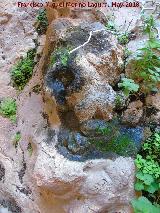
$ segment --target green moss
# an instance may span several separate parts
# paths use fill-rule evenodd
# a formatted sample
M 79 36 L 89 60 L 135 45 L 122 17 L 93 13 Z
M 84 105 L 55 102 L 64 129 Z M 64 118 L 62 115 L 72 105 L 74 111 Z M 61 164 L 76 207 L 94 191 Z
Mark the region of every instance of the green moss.
M 98 131 L 96 132 L 103 136 L 106 136 L 107 139 L 99 140 L 93 140 L 89 142 L 94 145 L 97 150 L 104 152 L 111 152 L 115 153 L 119 155 L 126 156 L 130 156 L 136 153 L 136 148 L 133 142 L 128 135 L 120 135 L 119 128 L 115 126 L 110 124 L 108 127 L 104 128 L 99 128 L 95 131 Z
M 16 122 L 16 109 L 17 111 L 16 101 L 14 99 L 10 98 L 7 98 L 3 100 L 0 104 L 0 114 L 5 117 L 9 118 L 12 122 Z
M 33 50 L 28 51 L 27 56 L 19 61 L 13 68 L 11 71 L 11 77 L 13 84 L 17 89 L 22 90 L 31 77 L 33 72 L 33 69 L 35 65 L 34 59 L 36 51 L 36 49 L 31 49 Z

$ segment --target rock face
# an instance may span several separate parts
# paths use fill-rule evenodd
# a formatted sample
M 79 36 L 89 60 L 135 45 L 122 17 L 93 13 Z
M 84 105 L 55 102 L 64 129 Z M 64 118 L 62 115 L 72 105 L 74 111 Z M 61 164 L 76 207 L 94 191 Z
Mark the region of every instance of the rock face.
M 78 140 L 89 135 L 95 134 L 95 118 L 110 120 L 114 115 L 113 111 L 116 94 L 112 87 L 118 81 L 121 70 L 123 53 L 114 36 L 106 31 L 103 25 L 99 23 L 84 23 L 79 24 L 80 20 L 76 21 L 65 19 L 60 19 L 51 23 L 47 33 L 47 38 L 45 43 L 45 47 L 41 46 L 40 53 L 43 49 L 43 54 L 38 65 L 35 68 L 33 77 L 17 99 L 18 110 L 17 111 L 18 122 L 15 126 L 7 119 L 0 116 L 0 212 L 25 213 L 88 213 L 97 212 L 112 213 L 119 212 L 127 213 L 131 212 L 130 205 L 131 199 L 135 196 L 134 191 L 134 161 L 130 158 L 112 156 L 112 159 L 104 159 L 99 155 L 100 159 L 96 159 L 97 156 L 88 160 L 81 160 L 80 157 L 77 161 L 64 157 L 57 148 L 58 140 L 58 135 L 61 130 L 68 134 L 76 137 L 82 151 L 84 150 L 84 146 L 85 140 Z M 0 41 L 3 48 L 1 52 L 1 65 L 4 65 L 0 71 L 1 98 L 7 96 L 16 97 L 16 92 L 10 84 L 9 71 L 12 65 L 32 47 L 34 47 L 35 32 L 32 26 L 35 18 L 35 10 L 19 9 L 15 7 L 15 2 L 9 1 L 5 1 L 2 5 L 1 30 Z M 56 56 L 56 63 L 48 69 L 43 82 L 43 72 L 47 65 L 50 53 L 58 47 L 64 47 L 70 51 L 88 41 L 88 43 L 70 54 L 61 49 L 63 57 L 61 59 L 59 52 L 54 51 L 52 60 Z M 13 137 L 18 130 L 21 134 L 21 139 L 16 147 L 13 146 Z M 45 83 L 44 91 L 40 91 L 38 95 L 33 89 L 38 85 L 42 88 Z M 126 129 L 130 133 L 136 131 L 141 136 L 141 128 Z M 77 152 L 77 147 L 69 145 L 70 150 Z M 90 39 L 90 31 L 96 31 L 92 35 Z M 83 135 L 78 132 L 79 128 Z M 102 119 L 101 122 L 106 123 Z
M 131 102 L 128 107 L 127 110 L 124 111 L 122 122 L 126 124 L 128 124 L 133 125 L 133 126 L 138 124 L 143 115 L 143 103 L 140 101 L 134 101 L 136 102 Z
M 74 26 L 69 23 L 65 23 L 67 27 L 65 28 L 61 20 L 57 20 L 52 26 L 58 34 L 60 35 L 56 42 L 64 43 L 64 45 L 58 47 L 62 57 L 61 59 L 56 51 L 51 55 L 57 60 L 55 64 L 51 65 L 46 75 L 45 80 L 46 90 L 49 90 L 51 94 L 55 97 L 57 104 L 61 111 L 66 109 L 73 110 L 79 122 L 87 120 L 97 116 L 104 119 L 109 120 L 112 118 L 112 112 L 114 107 L 115 93 L 110 85 L 115 83 L 119 78 L 119 74 L 121 73 L 122 57 L 123 55 L 122 50 L 118 45 L 116 40 L 113 35 L 108 33 L 103 25 L 99 23 L 87 24 L 82 24 L 78 26 Z M 67 49 L 67 47 L 72 49 L 68 55 L 62 49 Z M 94 32 L 92 36 L 90 36 L 90 32 Z M 68 61 L 64 64 L 63 60 Z M 64 27 L 62 29 L 58 26 Z
M 0 82 L 1 88 L 3 87 L 4 89 L 1 89 L 0 94 L 1 97 L 12 96 L 12 97 L 17 95 L 16 94 L 13 88 L 10 84 L 10 75 L 9 73 L 11 68 L 21 57 L 26 55 L 26 52 L 30 49 L 35 47 L 34 41 L 33 41 L 37 36 L 33 26 L 34 18 L 36 14 L 36 10 L 31 11 L 33 10 L 28 11 L 27 9 L 18 8 L 16 4 L 16 2 L 7 0 L 4 2 L 0 2 L 0 16 L 1 14 L 0 23 L 0 70 L 1 68 Z
M 92 212 L 93 210 L 96 212 L 102 211 L 113 212 L 117 209 L 116 205 L 119 206 L 123 206 L 126 212 L 129 212 L 129 206 L 124 204 L 126 200 L 130 200 L 130 196 L 133 196 L 132 186 L 133 182 L 133 178 L 132 173 L 134 166 L 133 162 L 130 158 L 126 159 L 122 158 L 118 158 L 114 161 L 108 160 L 99 160 L 89 161 L 82 163 L 71 161 L 65 160 L 62 156 L 57 154 L 53 154 L 54 157 L 48 158 L 47 154 L 41 153 L 37 160 L 34 172 L 34 175 L 37 180 L 37 184 L 41 187 L 44 186 L 52 189 L 54 195 L 60 199 L 67 200 L 71 201 L 70 205 L 66 205 L 64 208 L 65 212 Z M 113 170 L 113 166 L 114 168 L 114 173 Z M 54 174 L 51 172 L 54 171 Z
M 148 117 L 148 122 L 156 123 L 156 124 L 160 125 L 160 100 L 159 102 L 160 98 L 160 93 L 158 93 L 154 95 L 149 95 L 146 99 L 146 117 Z

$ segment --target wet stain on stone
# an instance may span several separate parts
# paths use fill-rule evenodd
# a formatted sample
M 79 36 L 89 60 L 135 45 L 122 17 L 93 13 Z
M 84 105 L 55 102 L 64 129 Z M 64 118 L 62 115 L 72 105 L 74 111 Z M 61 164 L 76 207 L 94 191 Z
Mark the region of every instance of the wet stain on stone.
M 9 208 L 7 209 L 13 213 L 22 213 L 22 209 L 19 207 L 15 201 L 16 200 L 10 199 L 12 200 L 0 200 L 0 204 L 5 208 Z
M 77 92 L 81 89 L 84 84 L 84 81 L 80 74 L 80 68 L 75 65 L 74 61 L 69 61 L 69 62 L 66 68 L 65 66 L 58 64 L 50 68 L 48 73 L 46 76 L 46 84 L 51 91 L 54 96 L 55 97 L 58 104 L 62 105 L 66 104 L 66 96 L 70 94 L 72 92 Z
M 28 188 L 23 188 L 16 186 L 16 187 L 19 191 L 27 196 L 28 196 L 33 192 Z
M 56 134 L 55 130 L 49 128 L 47 134 L 47 139 L 46 137 L 45 142 L 49 145 L 53 144 L 54 140 L 54 138 Z
M 21 170 L 18 172 L 19 179 L 22 185 L 23 181 L 23 178 L 25 174 L 25 172 L 27 168 L 27 166 L 24 159 L 24 152 L 23 155 L 23 161 Z
M 4 179 L 5 175 L 5 170 L 4 166 L 0 163 L 0 181 L 2 181 Z
M 74 131 L 79 129 L 80 126 L 79 121 L 77 117 L 78 116 L 76 116 L 74 111 L 66 111 L 68 112 L 63 112 L 59 113 L 60 115 L 62 126 L 64 126 L 64 127 Z

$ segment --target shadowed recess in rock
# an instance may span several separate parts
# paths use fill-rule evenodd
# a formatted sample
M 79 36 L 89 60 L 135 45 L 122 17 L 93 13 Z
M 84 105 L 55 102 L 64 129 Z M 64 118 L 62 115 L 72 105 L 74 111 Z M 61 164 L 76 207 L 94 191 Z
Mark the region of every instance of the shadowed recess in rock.
M 2 181 L 4 179 L 5 175 L 5 169 L 3 165 L 2 165 L 0 161 L 0 181 Z
M 55 97 L 58 104 L 62 105 L 66 103 L 66 99 L 65 99 L 68 94 L 72 92 L 76 92 L 81 89 L 81 88 L 83 85 L 83 78 L 81 77 L 79 67 L 76 66 L 74 62 L 75 61 L 68 61 L 65 67 L 62 63 L 57 63 L 51 67 L 50 68 L 48 73 L 46 76 L 46 84 L 52 92 L 52 93 Z
M 22 211 L 20 207 L 19 207 L 15 201 L 16 200 L 10 199 L 11 200 L 6 200 L 2 199 L 4 200 L 0 200 L 0 205 L 9 210 L 10 212 L 15 213 L 22 213 Z
M 118 155 L 127 156 L 131 156 L 131 157 L 135 156 L 137 152 L 140 148 L 143 140 L 144 135 L 143 131 L 145 130 L 141 127 L 132 127 L 134 128 L 124 126 L 119 123 L 114 122 L 106 122 L 102 120 L 98 120 L 94 119 L 83 123 L 80 126 L 79 131 L 73 131 L 65 129 L 60 129 L 58 137 L 58 143 L 56 146 L 60 153 L 71 160 L 82 161 L 89 159 L 102 158 L 113 158 Z

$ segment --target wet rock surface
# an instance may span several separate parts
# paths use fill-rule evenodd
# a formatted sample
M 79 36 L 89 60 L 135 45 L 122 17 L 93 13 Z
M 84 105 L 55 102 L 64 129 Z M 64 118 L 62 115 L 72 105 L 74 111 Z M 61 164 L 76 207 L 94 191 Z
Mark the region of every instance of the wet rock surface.
M 0 163 L 0 181 L 4 181 L 3 180 L 5 176 L 5 170 L 4 166 Z
M 58 143 L 56 146 L 61 154 L 62 154 L 66 157 L 71 160 L 82 161 L 89 159 L 104 158 L 108 158 L 113 159 L 119 154 L 126 156 L 130 156 L 134 157 L 140 148 L 142 142 L 144 138 L 144 128 L 139 126 L 135 127 L 127 127 L 121 124 L 115 123 L 117 122 L 112 122 L 108 123 L 103 120 L 90 120 L 81 124 L 79 132 L 74 132 L 64 129 L 60 129 L 58 136 Z M 116 144 L 124 142 L 125 139 L 127 142 L 124 148 L 123 147 L 119 150 L 111 150 L 114 146 Z M 111 141 L 114 143 L 111 145 Z
M 80 122 L 90 119 L 95 116 L 98 116 L 104 119 L 110 120 L 113 116 L 112 113 L 114 105 L 115 96 L 116 94 L 110 85 L 116 81 L 117 81 L 121 72 L 122 58 L 123 53 L 121 47 L 119 47 L 114 36 L 106 31 L 104 25 L 97 23 L 89 24 L 85 23 L 75 27 L 76 26 L 68 27 L 58 34 L 62 35 L 57 42 L 61 44 L 52 54 L 51 58 L 55 60 L 53 64 L 51 59 L 51 64 L 45 77 L 45 86 L 47 91 L 50 91 L 51 95 L 55 97 L 58 108 L 59 106 L 59 111 L 74 111 L 75 115 Z M 57 22 L 61 23 L 61 19 L 53 24 L 56 27 L 60 25 Z M 63 49 L 67 50 L 69 47 L 68 53 L 63 52 Z M 74 49 L 80 46 L 81 44 L 82 46 L 74 51 Z M 60 51 L 61 57 L 56 52 Z M 94 33 L 90 36 L 91 31 Z M 82 45 L 88 41 L 84 46 Z
M 139 111 L 141 116 L 137 117 L 137 112 L 133 115 L 133 105 L 136 105 L 135 110 L 142 108 L 143 103 L 139 102 L 131 103 L 125 113 L 123 123 L 129 125 L 127 126 L 113 122 L 109 123 L 105 122 L 112 119 L 116 105 L 116 99 L 118 94 L 122 100 L 123 98 L 122 109 L 125 107 L 126 99 L 123 95 L 114 91 L 111 85 L 112 85 L 119 79 L 119 75 L 122 71 L 121 64 L 123 54 L 121 45 L 120 47 L 115 38 L 111 33 L 107 32 L 104 26 L 98 22 L 90 24 L 84 22 L 76 27 L 69 22 L 66 21 L 62 30 L 61 25 L 64 21 L 64 19 L 53 21 L 52 29 L 54 25 L 54 33 L 59 29 L 59 39 L 56 40 L 55 48 L 51 55 L 51 60 L 46 73 L 44 81 L 44 86 L 45 92 L 49 94 L 49 98 L 54 100 L 61 123 L 61 127 L 58 133 L 58 142 L 56 146 L 59 152 L 70 160 L 83 161 L 88 159 L 105 158 L 112 158 L 116 157 L 114 148 L 112 147 L 113 152 L 106 148 L 108 147 L 113 146 L 117 143 L 121 143 L 123 139 L 128 140 L 128 149 L 126 145 L 123 155 L 134 156 L 139 148 L 141 143 L 143 140 L 143 128 L 138 126 L 143 110 Z M 129 140 L 135 147 L 135 151 L 129 151 Z M 106 132 L 109 131 L 107 134 L 95 132 L 99 129 L 105 129 Z M 133 117 L 135 114 L 135 120 L 132 118 L 127 117 L 127 113 Z M 116 151 L 122 155 L 122 146 L 120 151 Z M 109 146 L 111 140 L 113 144 Z
M 131 213 L 130 202 L 135 196 L 134 188 L 135 174 L 134 160 L 129 157 L 121 157 L 111 153 L 106 153 L 110 139 L 115 135 L 129 135 L 138 148 L 144 135 L 150 134 L 150 129 L 146 131 L 140 126 L 141 122 L 137 121 L 132 125 L 116 124 L 109 135 L 104 135 L 112 118 L 118 112 L 114 112 L 117 92 L 113 89 L 120 77 L 123 54 L 122 47 L 118 45 L 117 41 L 113 35 L 105 30 L 103 25 L 94 21 L 88 11 L 74 11 L 76 18 L 82 18 L 81 20 L 61 19 L 52 22 L 57 13 L 62 14 L 62 10 L 56 11 L 52 9 L 49 15 L 50 24 L 45 40 L 45 34 L 40 51 L 41 58 L 34 71 L 33 77 L 17 99 L 17 125 L 13 125 L 9 120 L 0 116 L 0 180 L 0 207 L 10 212 L 35 213 L 85 213 L 100 212 L 109 213 L 122 212 Z M 1 24 L 0 41 L 5 52 L 0 52 L 2 65 L 0 81 L 1 86 L 0 99 L 6 96 L 16 97 L 16 91 L 10 84 L 9 71 L 12 65 L 34 45 L 35 33 L 33 26 L 35 11 L 17 10 L 13 1 L 5 1 L 2 5 L 5 11 L 0 20 Z M 124 24 L 134 19 L 129 28 L 131 31 L 134 27 L 141 8 L 132 8 L 127 12 L 125 7 L 121 10 L 115 9 L 116 22 L 124 29 Z M 68 56 L 68 52 L 87 41 L 91 30 L 101 30 L 92 35 L 90 42 Z M 21 131 L 21 139 L 15 150 L 12 138 L 17 131 Z M 56 57 L 56 63 L 46 70 L 50 55 Z M 124 96 L 121 111 L 127 110 L 128 102 Z M 45 87 L 38 92 L 32 91 L 37 85 Z M 132 40 L 130 47 L 137 46 L 137 41 Z M 104 143 L 91 143 L 93 138 Z M 153 104 L 147 104 L 148 108 L 156 107 L 153 100 Z M 59 52 L 55 51 L 58 47 L 65 47 Z M 103 11 L 105 15 L 111 14 L 107 7 L 107 12 Z M 97 125 L 101 129 L 97 134 Z M 106 144 L 105 150 L 100 148 Z M 62 58 L 60 52 L 64 53 Z M 104 19 L 99 16 L 99 20 Z M 12 3 L 12 7 L 8 6 Z M 84 23 L 85 17 L 87 21 Z
M 18 206 L 14 200 L 0 200 L 0 213 L 1 211 L 1 207 L 2 205 L 3 209 L 2 213 L 4 212 L 8 213 L 12 212 L 13 213 L 22 213 L 22 211 L 20 207 Z
M 160 93 L 156 93 L 158 94 L 150 95 L 146 98 L 146 121 L 149 123 L 153 123 L 159 125 L 160 125 L 160 100 L 159 102 L 160 98 Z

